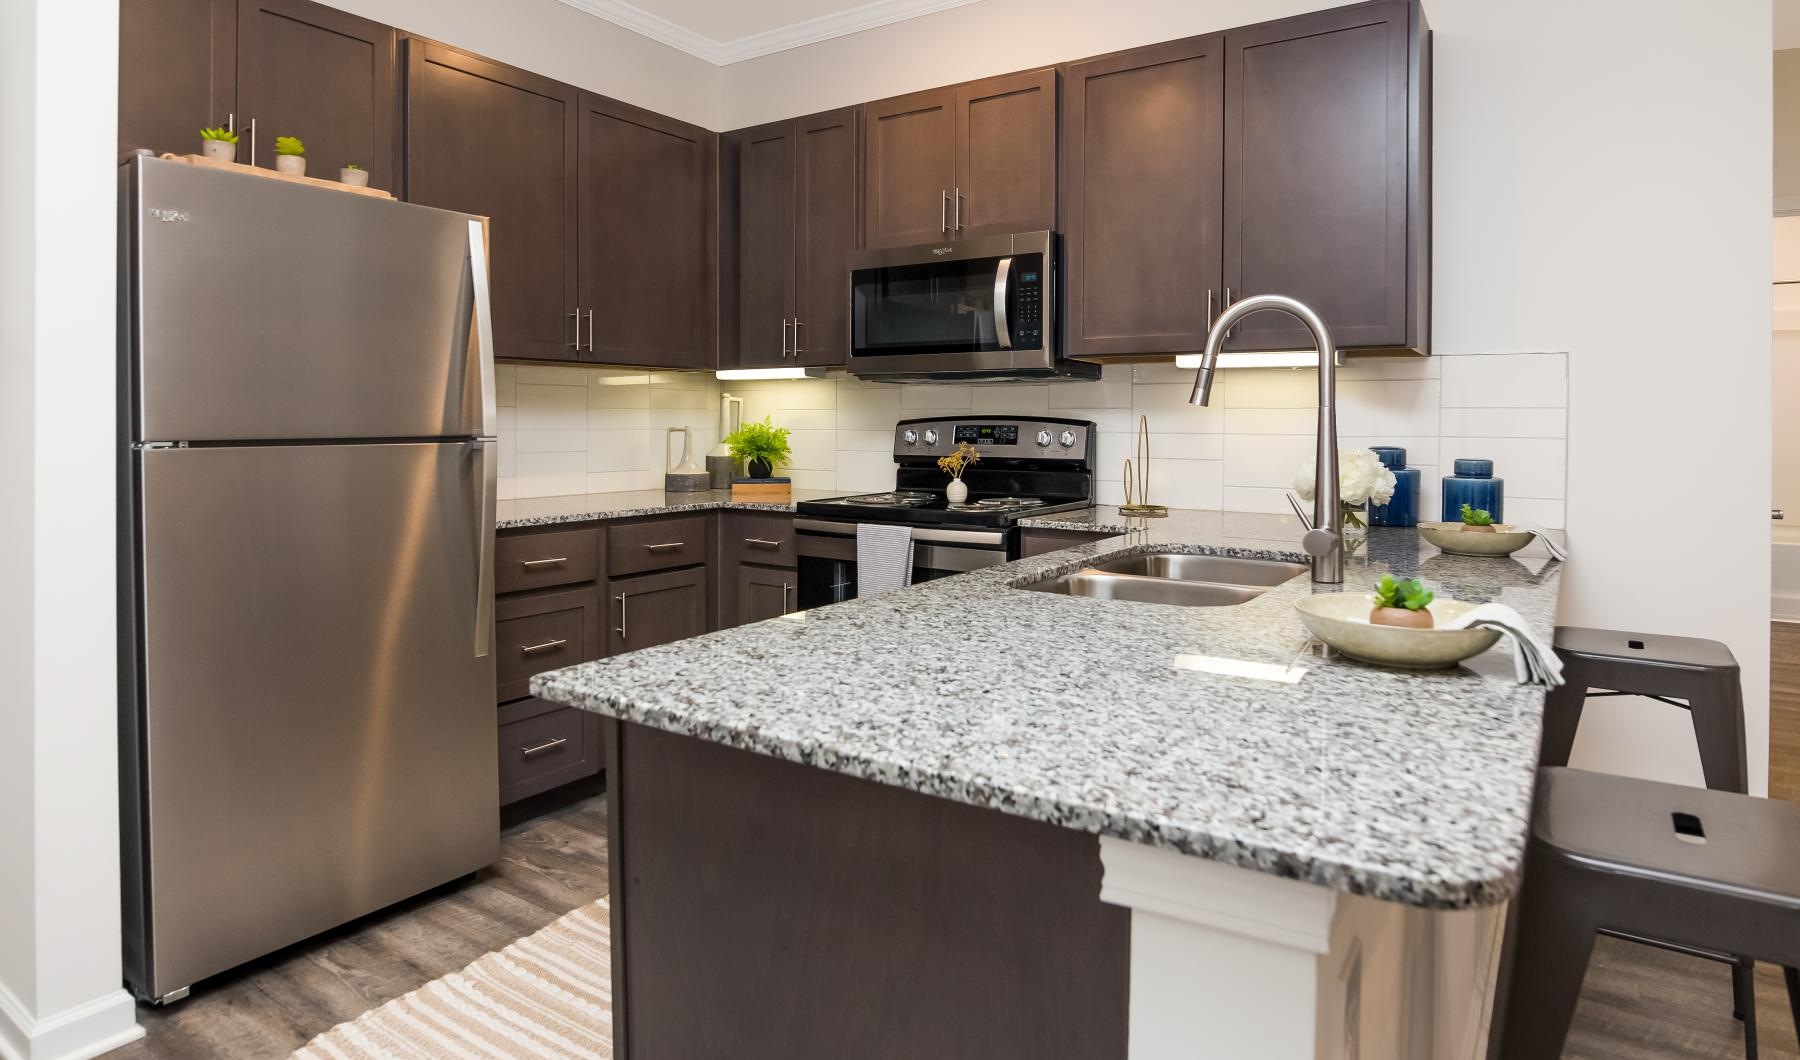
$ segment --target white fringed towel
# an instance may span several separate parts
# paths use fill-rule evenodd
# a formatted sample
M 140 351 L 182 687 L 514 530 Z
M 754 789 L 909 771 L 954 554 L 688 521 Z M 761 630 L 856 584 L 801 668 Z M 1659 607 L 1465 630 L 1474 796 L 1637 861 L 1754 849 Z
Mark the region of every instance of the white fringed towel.
M 914 558 L 913 532 L 908 527 L 871 524 L 857 524 L 857 593 L 859 597 L 866 597 L 907 587 L 910 583 Z
M 1534 535 L 1538 541 L 1542 543 L 1555 560 L 1566 561 L 1568 557 L 1566 546 L 1559 541 L 1553 532 L 1540 525 L 1534 524 L 1511 524 L 1518 530 L 1528 532 Z
M 1521 683 L 1536 684 L 1554 688 L 1563 685 L 1562 665 L 1554 650 L 1533 632 L 1519 613 L 1507 605 L 1496 603 L 1486 603 L 1474 607 L 1440 625 L 1439 629 L 1492 628 L 1507 635 L 1513 640 L 1516 677 Z

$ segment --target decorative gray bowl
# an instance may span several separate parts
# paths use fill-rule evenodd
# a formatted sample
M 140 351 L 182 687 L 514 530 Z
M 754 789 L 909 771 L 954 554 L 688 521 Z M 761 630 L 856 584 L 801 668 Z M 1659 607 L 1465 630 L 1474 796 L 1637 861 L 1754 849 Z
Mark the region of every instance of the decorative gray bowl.
M 1470 556 L 1507 556 L 1530 543 L 1536 535 L 1530 531 L 1517 529 L 1510 524 L 1493 523 L 1493 532 L 1464 531 L 1461 523 L 1439 522 L 1419 522 L 1418 531 L 1426 540 L 1444 552 Z
M 1455 630 L 1409 628 L 1371 624 L 1368 617 L 1373 607 L 1373 595 L 1354 593 L 1320 593 L 1302 598 L 1294 603 L 1303 623 L 1315 637 L 1346 656 L 1380 665 L 1412 669 L 1434 669 L 1451 667 L 1492 647 L 1500 637 L 1499 631 L 1486 628 Z M 1438 597 L 1427 608 L 1438 623 L 1445 622 L 1477 606 L 1471 603 Z

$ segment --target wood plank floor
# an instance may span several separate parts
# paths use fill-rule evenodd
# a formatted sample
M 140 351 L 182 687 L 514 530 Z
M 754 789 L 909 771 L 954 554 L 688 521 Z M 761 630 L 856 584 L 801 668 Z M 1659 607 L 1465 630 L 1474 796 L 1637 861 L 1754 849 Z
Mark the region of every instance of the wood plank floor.
M 166 1009 L 139 1007 L 147 1038 L 108 1055 L 122 1060 L 283 1057 L 315 1035 L 529 934 L 565 912 L 608 893 L 604 796 L 594 796 L 510 828 L 504 833 L 501 862 L 477 874 L 202 984 L 190 999 Z M 1602 937 L 1597 942 L 1565 1055 L 1576 1060 L 1691 1060 L 1697 1058 L 1735 1059 L 1744 1056 L 1741 1026 L 1731 1015 L 1730 974 L 1723 966 Z M 1770 794 L 1800 801 L 1800 625 L 1774 624 Z M 1758 1021 L 1761 1055 L 1768 1060 L 1800 1060 L 1800 1050 L 1778 969 L 1759 967 Z

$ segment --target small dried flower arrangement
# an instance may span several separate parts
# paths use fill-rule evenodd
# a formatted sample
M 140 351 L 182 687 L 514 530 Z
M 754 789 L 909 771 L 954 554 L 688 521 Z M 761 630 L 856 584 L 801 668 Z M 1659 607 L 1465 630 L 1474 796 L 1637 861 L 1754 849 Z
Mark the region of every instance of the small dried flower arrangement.
M 975 446 L 967 442 L 959 442 L 955 450 L 937 461 L 939 468 L 950 475 L 954 481 L 960 481 L 965 470 L 979 461 L 980 457 L 979 452 Z

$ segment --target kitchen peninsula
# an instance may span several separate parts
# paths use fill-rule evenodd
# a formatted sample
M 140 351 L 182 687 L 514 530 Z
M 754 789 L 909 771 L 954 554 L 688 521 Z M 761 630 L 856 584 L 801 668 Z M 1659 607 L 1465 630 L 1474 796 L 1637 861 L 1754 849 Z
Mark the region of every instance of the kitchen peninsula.
M 1455 670 L 1413 674 L 1313 655 L 1292 603 L 1318 587 L 1301 575 L 1240 606 L 1188 608 L 1068 597 L 1018 588 L 1122 553 L 1171 550 L 1298 561 L 1300 529 L 1286 517 L 1200 511 L 1132 523 L 1100 510 L 1045 517 L 1047 528 L 1128 531 L 1087 545 L 537 676 L 532 694 L 608 716 L 615 1035 L 619 1056 L 785 1055 L 1119 1057 L 1217 1055 L 1450 1056 L 1479 1035 L 1500 909 L 1518 882 L 1541 726 L 1542 690 L 1515 684 L 1504 644 Z M 1385 572 L 1420 576 L 1453 599 L 1506 602 L 1547 638 L 1553 626 L 1561 567 L 1535 546 L 1508 559 L 1443 555 L 1408 530 L 1380 529 L 1349 559 L 1342 592 L 1364 592 Z

